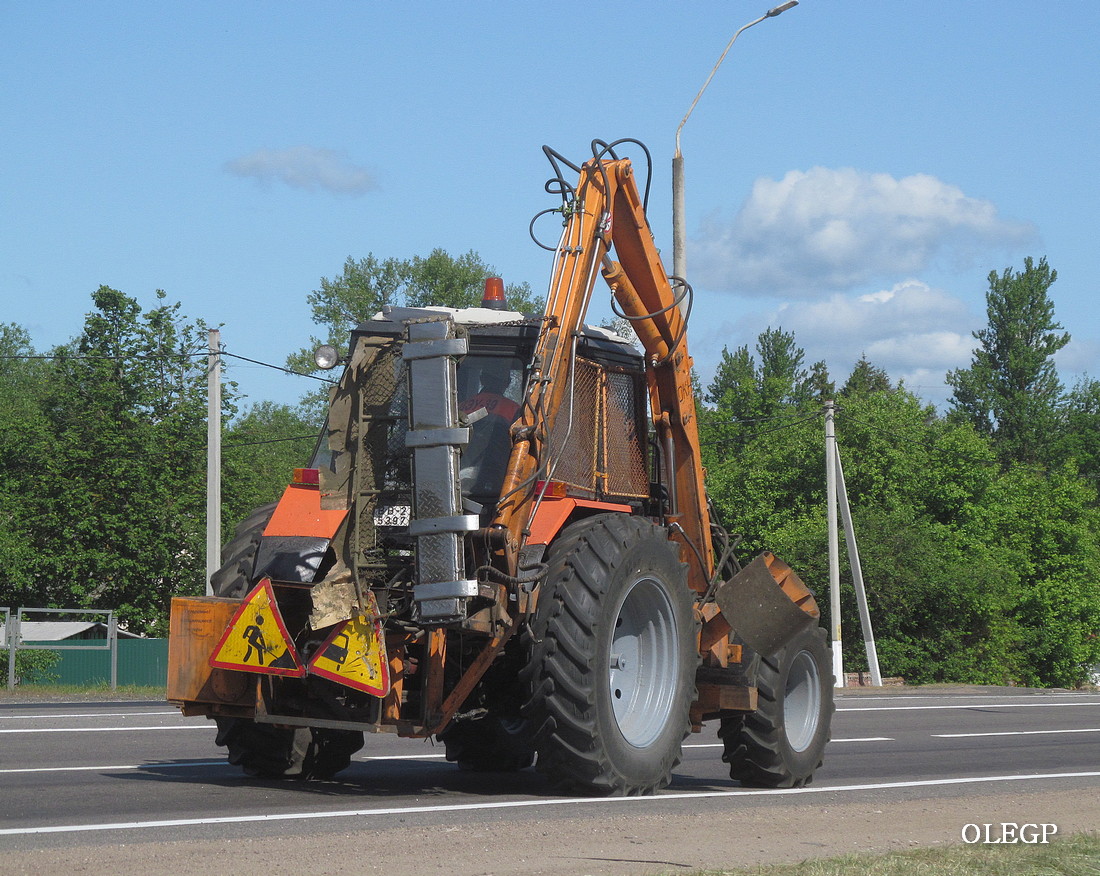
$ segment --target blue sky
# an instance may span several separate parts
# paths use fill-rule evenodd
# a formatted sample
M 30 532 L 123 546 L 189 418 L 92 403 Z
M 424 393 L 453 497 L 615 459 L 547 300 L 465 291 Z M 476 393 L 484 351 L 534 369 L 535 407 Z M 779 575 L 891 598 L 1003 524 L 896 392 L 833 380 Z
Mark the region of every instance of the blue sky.
M 24 325 L 42 350 L 78 334 L 94 288 L 109 284 L 151 306 L 160 287 L 191 317 L 221 324 L 228 351 L 277 364 L 306 343 L 313 329 L 305 297 L 350 256 L 407 257 L 442 247 L 456 255 L 473 248 L 508 280 L 545 290 L 551 261 L 527 236 L 530 217 L 554 203 L 541 188 L 550 171 L 539 148 L 545 143 L 580 161 L 592 139 L 640 138 L 654 155 L 650 221 L 671 267 L 670 166 L 676 127 L 734 30 L 765 12 L 768 2 L 490 3 L 276 2 L 0 2 L 0 321 Z M 973 330 L 983 327 L 987 273 L 1045 255 L 1060 276 L 1052 291 L 1058 317 L 1074 339 L 1058 357 L 1064 381 L 1100 374 L 1100 319 L 1097 314 L 1100 105 L 1100 2 L 803 0 L 799 6 L 742 34 L 682 132 L 687 181 L 688 277 L 697 293 L 690 343 L 705 384 L 724 347 L 750 343 L 769 325 L 793 331 L 809 362 L 824 358 L 839 383 L 862 353 L 930 401 L 943 401 L 945 370 L 969 364 Z M 306 381 L 234 362 L 231 375 L 252 400 L 295 401 Z M 593 321 L 609 314 L 601 292 Z

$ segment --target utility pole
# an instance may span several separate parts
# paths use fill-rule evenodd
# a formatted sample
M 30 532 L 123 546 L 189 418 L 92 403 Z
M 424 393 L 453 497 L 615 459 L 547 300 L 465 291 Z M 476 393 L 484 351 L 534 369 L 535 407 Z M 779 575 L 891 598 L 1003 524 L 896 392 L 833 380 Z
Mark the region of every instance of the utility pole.
M 206 566 L 206 596 L 214 595 L 210 577 L 220 568 L 221 530 L 220 516 L 221 496 L 221 394 L 220 329 L 209 329 L 208 379 L 207 477 Z
M 834 686 L 838 688 L 846 687 L 846 677 L 843 669 L 840 594 L 839 553 L 837 510 L 836 444 L 834 426 L 835 403 L 829 399 L 825 404 L 825 447 L 827 502 L 827 532 L 829 576 L 831 640 L 833 663 Z
M 852 570 L 853 580 L 864 640 L 866 656 L 873 686 L 882 687 L 882 680 L 869 610 L 859 554 L 839 450 L 834 440 L 836 472 L 841 500 L 840 512 L 845 534 L 850 566 Z
M 680 142 L 682 129 L 734 43 L 742 32 L 767 19 L 775 17 L 798 4 L 798 0 L 788 0 L 770 9 L 763 15 L 739 28 L 730 40 L 678 126 L 675 135 L 675 151 L 672 164 L 673 210 L 673 275 L 686 281 L 686 245 L 684 163 Z M 686 316 L 687 301 L 683 299 L 680 303 L 681 313 Z

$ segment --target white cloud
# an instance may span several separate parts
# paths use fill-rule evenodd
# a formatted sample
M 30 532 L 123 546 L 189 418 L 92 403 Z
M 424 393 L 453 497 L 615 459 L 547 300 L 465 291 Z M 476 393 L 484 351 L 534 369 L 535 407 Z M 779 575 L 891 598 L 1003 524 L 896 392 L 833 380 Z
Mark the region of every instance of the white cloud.
M 929 175 L 919 174 L 898 179 L 886 174 L 816 167 L 806 171 L 790 171 L 780 180 L 760 179 L 732 221 L 714 217 L 704 221 L 700 235 L 689 243 L 689 260 L 697 284 L 718 291 L 806 298 L 828 290 L 848 290 L 867 283 L 915 274 L 943 256 L 965 265 L 979 252 L 1019 245 L 1035 237 L 1033 226 L 1001 218 L 992 202 L 966 196 L 960 189 Z
M 340 194 L 360 195 L 378 187 L 373 176 L 365 169 L 350 162 L 346 153 L 304 145 L 283 149 L 261 149 L 227 162 L 224 169 L 237 176 L 255 178 L 265 183 L 278 181 L 292 187 L 310 190 L 321 189 Z
M 704 386 L 709 385 L 723 345 L 732 350 L 744 344 L 754 352 L 758 335 L 769 326 L 793 333 L 797 345 L 804 349 L 806 365 L 824 359 L 836 384 L 843 384 L 862 354 L 873 364 L 887 371 L 894 382 L 904 381 L 906 386 L 927 401 L 942 405 L 951 392 L 945 385 L 945 375 L 951 369 L 969 366 L 976 342 L 970 331 L 982 322 L 960 298 L 916 280 L 908 280 L 885 290 L 859 295 L 832 294 L 827 300 L 815 302 L 793 301 L 775 309 L 743 314 L 734 321 L 697 322 L 693 325 L 691 342 Z
M 835 293 L 825 301 L 787 303 L 770 316 L 770 324 L 794 333 L 797 342 L 806 349 L 808 360 L 826 359 L 842 381 L 847 375 L 847 370 L 864 354 L 875 365 L 896 376 L 920 372 L 936 374 L 939 384 L 948 369 L 968 365 L 975 342 L 970 331 L 973 320 L 967 306 L 959 299 L 917 280 L 908 280 L 889 289 L 870 294 L 851 296 Z

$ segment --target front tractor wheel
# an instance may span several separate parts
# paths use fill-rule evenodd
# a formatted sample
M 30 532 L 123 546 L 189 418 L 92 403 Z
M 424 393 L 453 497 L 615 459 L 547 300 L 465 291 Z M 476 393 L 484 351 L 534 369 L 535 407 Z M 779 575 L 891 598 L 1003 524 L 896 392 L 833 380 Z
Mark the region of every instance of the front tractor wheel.
M 529 694 L 524 711 L 533 729 L 539 767 L 559 789 L 611 795 L 645 795 L 666 786 L 681 757 L 681 745 L 690 728 L 688 711 L 695 697 L 694 677 L 698 661 L 692 596 L 686 584 L 686 570 L 665 531 L 647 520 L 620 514 L 604 514 L 582 520 L 565 529 L 549 551 L 547 576 L 540 593 L 531 628 L 533 643 L 524 676 Z
M 823 628 L 814 626 L 799 634 L 773 656 L 761 659 L 757 677 L 758 710 L 742 716 L 722 718 L 719 735 L 725 745 L 723 759 L 730 764 L 730 777 L 747 785 L 777 788 L 797 788 L 810 784 L 815 770 L 822 765 L 824 749 L 830 738 L 830 728 L 833 709 L 831 662 Z

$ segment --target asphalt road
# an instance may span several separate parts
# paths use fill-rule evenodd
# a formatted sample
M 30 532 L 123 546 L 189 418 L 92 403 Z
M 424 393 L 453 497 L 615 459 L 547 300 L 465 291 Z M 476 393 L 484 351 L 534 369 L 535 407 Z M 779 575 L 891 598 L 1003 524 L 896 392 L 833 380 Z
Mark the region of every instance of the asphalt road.
M 570 873 L 561 859 L 578 860 L 578 873 L 649 872 L 707 865 L 715 854 L 727 862 L 746 850 L 745 825 L 753 824 L 761 858 L 794 858 L 836 850 L 832 835 L 857 837 L 856 848 L 898 846 L 910 834 L 932 842 L 957 842 L 963 824 L 1005 820 L 1058 823 L 1062 832 L 1100 827 L 1100 694 L 984 690 L 965 693 L 843 694 L 839 699 L 826 761 L 809 790 L 756 792 L 728 780 L 713 727 L 686 740 L 684 760 L 670 788 L 655 797 L 623 800 L 565 799 L 554 795 L 535 770 L 503 775 L 462 773 L 427 741 L 369 735 L 367 745 L 336 783 L 288 783 L 251 779 L 226 764 L 209 721 L 183 717 L 165 704 L 150 702 L 2 704 L 0 714 L 0 873 L 41 871 L 42 854 L 78 851 L 92 872 L 124 852 L 168 848 L 194 862 L 224 846 L 250 850 L 251 858 L 234 862 L 238 872 L 348 872 L 338 849 L 351 842 L 358 860 L 354 872 L 432 872 L 427 862 L 447 863 L 449 873 L 540 872 L 539 856 L 558 860 L 545 872 Z M 291 869 L 289 838 L 296 853 L 307 857 L 306 869 Z M 800 827 L 769 834 L 774 824 L 796 818 Z M 858 823 L 834 828 L 826 810 Z M 364 842 L 373 851 L 374 870 L 362 861 Z M 383 863 L 382 846 L 407 867 Z M 471 841 L 486 857 L 470 863 Z M 715 838 L 714 823 L 722 825 L 725 846 Z M 682 834 L 693 831 L 702 839 L 686 842 Z M 445 858 L 460 855 L 464 869 Z

